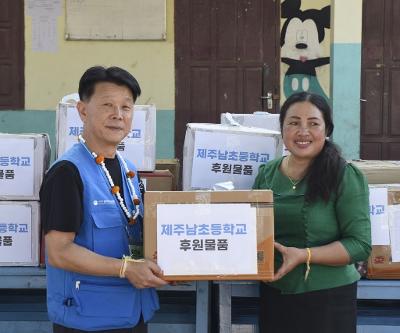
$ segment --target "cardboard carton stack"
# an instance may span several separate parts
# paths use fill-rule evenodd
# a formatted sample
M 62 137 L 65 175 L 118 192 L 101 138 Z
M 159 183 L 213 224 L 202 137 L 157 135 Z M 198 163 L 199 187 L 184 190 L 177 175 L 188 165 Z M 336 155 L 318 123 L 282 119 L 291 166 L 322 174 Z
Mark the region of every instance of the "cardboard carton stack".
M 395 185 L 400 183 L 400 161 L 385 161 L 363 160 L 350 161 L 359 168 L 365 175 L 370 185 L 370 207 L 372 242 L 372 251 L 368 261 L 367 270 L 367 277 L 371 279 L 400 279 L 400 258 L 399 254 L 400 216 L 400 185 Z
M 270 190 L 251 191 L 259 166 L 277 157 L 282 155 L 282 142 L 280 132 L 261 128 L 220 124 L 204 124 L 188 123 L 186 132 L 183 155 L 183 191 L 150 191 L 145 194 L 144 246 L 145 257 L 153 259 L 156 254 L 158 263 L 163 270 L 165 279 L 174 281 L 197 280 L 271 280 L 274 272 L 273 196 Z M 176 164 L 168 167 L 175 175 L 179 175 L 179 169 Z M 235 189 L 223 191 L 215 191 L 216 188 Z
M 37 266 L 39 262 L 40 221 L 39 212 L 39 192 L 44 173 L 48 169 L 50 158 L 50 147 L 47 135 L 41 134 L 0 134 L 0 266 Z

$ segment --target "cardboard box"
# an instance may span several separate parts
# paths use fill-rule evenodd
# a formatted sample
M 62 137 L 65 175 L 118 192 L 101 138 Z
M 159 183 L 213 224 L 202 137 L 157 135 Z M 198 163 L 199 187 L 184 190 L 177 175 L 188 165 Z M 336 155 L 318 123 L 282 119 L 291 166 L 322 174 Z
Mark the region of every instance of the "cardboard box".
M 274 237 L 273 196 L 270 190 L 254 190 L 252 191 L 237 191 L 145 192 L 144 251 L 146 258 L 153 258 L 157 253 L 157 260 L 164 273 L 164 278 L 171 281 L 200 280 L 271 280 L 274 273 Z
M 142 180 L 146 191 L 170 191 L 174 190 L 173 187 L 173 176 L 169 170 L 156 170 L 152 172 L 139 172 L 140 179 Z
M 123 157 L 133 162 L 139 171 L 151 171 L 155 170 L 156 152 L 156 109 L 154 105 L 135 105 L 132 123 L 132 130 L 124 140 L 120 144 L 117 149 Z M 77 137 L 83 130 L 83 126 L 76 108 L 76 102 L 79 97 L 75 97 L 68 100 L 60 102 L 57 109 L 56 125 L 57 149 L 57 156 L 60 156 L 74 144 L 77 142 Z
M 395 208 L 400 209 L 400 185 L 390 184 L 392 185 L 377 185 L 371 187 L 386 187 L 388 190 L 388 220 L 390 240 L 390 245 L 373 245 L 371 254 L 368 260 L 367 271 L 367 277 L 370 279 L 400 279 L 400 262 L 392 262 L 392 244 L 396 241 L 398 245 L 398 236 L 396 237 L 400 230 L 399 228 L 400 224 L 400 214 L 396 215 L 390 213 L 391 206 L 399 206 Z M 375 208 L 376 207 L 371 207 L 371 213 Z M 372 201 L 371 206 L 375 204 Z
M 0 201 L 0 266 L 38 266 L 39 262 L 39 235 L 40 231 L 39 214 L 39 203 L 36 201 L 25 202 L 5 201 Z
M 258 171 L 259 166 L 282 155 L 282 140 L 279 132 L 259 128 L 239 126 L 233 126 L 217 124 L 202 124 L 188 123 L 186 131 L 183 156 L 183 190 L 212 189 L 216 183 L 232 181 L 235 189 L 251 189 Z
M 234 126 L 240 125 L 241 126 L 261 128 L 274 131 L 281 132 L 279 118 L 279 113 L 275 114 L 262 111 L 257 111 L 252 114 L 244 114 L 222 113 L 221 116 L 221 124 L 229 125 Z M 282 148 L 282 155 L 285 156 L 289 153 L 283 143 Z
M 50 144 L 47 134 L 6 134 L 0 133 L 0 200 L 39 200 L 39 191 L 45 172 L 49 166 L 50 156 Z
M 275 131 L 280 131 L 279 114 L 275 114 L 259 111 L 257 111 L 252 114 L 244 114 L 222 113 L 221 116 L 221 124 L 230 125 L 234 125 L 239 124 L 243 126 L 249 127 L 253 127 L 262 128 Z
M 348 162 L 350 162 L 361 170 L 367 178 L 369 184 L 394 184 L 400 182 L 400 161 L 390 161 L 368 160 L 353 160 Z
M 176 159 L 157 159 L 156 162 L 156 170 L 164 170 L 168 169 L 172 174 L 173 178 L 173 185 L 172 190 L 178 190 L 180 179 L 180 163 L 179 159 L 174 158 Z

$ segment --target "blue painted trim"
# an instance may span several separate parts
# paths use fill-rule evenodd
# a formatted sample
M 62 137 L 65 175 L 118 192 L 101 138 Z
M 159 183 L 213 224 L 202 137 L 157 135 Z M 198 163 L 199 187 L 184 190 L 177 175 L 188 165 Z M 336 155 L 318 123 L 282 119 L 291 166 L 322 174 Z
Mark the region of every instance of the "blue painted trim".
M 56 112 L 49 110 L 42 111 L 38 110 L 15 110 L 11 111 L 3 110 L 0 113 L 0 132 L 17 134 L 24 133 L 48 133 L 52 151 L 51 159 L 54 160 L 56 143 L 55 136 L 55 130 Z
M 157 114 L 156 145 L 156 155 L 158 159 L 170 159 L 175 157 L 174 142 L 175 116 L 175 110 L 157 110 Z
M 331 55 L 331 96 L 335 129 L 333 136 L 334 141 L 339 145 L 345 158 L 350 159 L 355 159 L 359 158 L 360 150 L 360 96 L 361 64 L 361 44 L 357 43 L 341 44 L 332 44 Z

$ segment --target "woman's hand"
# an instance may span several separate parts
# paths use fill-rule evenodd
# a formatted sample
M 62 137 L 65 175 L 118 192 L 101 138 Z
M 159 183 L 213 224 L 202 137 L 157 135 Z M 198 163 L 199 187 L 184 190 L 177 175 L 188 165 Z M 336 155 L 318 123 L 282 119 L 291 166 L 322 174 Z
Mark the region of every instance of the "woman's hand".
M 291 271 L 300 264 L 306 263 L 307 259 L 307 250 L 293 247 L 287 247 L 275 241 L 274 245 L 275 249 L 279 251 L 282 255 L 283 261 L 282 265 L 279 269 L 274 275 L 273 281 L 279 280 L 281 278 Z

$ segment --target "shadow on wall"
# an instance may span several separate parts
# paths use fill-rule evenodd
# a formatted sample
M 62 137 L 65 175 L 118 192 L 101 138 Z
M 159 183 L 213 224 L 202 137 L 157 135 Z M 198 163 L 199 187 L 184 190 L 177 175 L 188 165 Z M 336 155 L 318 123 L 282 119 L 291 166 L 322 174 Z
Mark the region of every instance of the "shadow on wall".
M 329 102 L 329 98 L 321 86 L 316 74 L 316 68 L 330 63 L 330 57 L 321 57 L 321 44 L 325 37 L 325 28 L 330 28 L 330 6 L 326 6 L 320 10 L 314 9 L 301 10 L 301 0 L 287 0 L 281 3 L 281 16 L 286 19 L 282 27 L 280 40 L 281 50 L 281 61 L 289 66 L 284 76 L 283 84 L 283 88 L 286 99 L 294 93 L 302 91 L 312 92 L 321 95 Z

